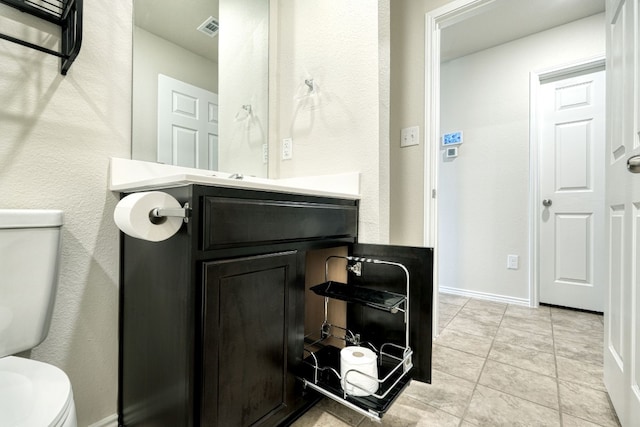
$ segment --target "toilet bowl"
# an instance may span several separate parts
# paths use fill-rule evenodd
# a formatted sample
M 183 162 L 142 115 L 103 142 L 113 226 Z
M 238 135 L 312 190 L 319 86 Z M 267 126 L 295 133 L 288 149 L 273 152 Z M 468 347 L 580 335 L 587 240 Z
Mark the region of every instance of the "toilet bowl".
M 57 367 L 37 361 L 13 356 L 0 358 L 0 424 L 4 427 L 77 427 L 74 401 L 70 382 L 65 373 Z

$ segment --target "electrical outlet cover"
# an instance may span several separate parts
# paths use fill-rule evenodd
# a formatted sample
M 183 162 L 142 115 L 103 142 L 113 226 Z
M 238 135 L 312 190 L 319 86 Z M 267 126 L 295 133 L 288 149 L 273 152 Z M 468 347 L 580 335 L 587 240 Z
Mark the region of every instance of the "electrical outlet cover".
M 293 146 L 292 139 L 290 138 L 286 138 L 282 140 L 282 160 L 287 160 L 292 159 L 292 152 Z

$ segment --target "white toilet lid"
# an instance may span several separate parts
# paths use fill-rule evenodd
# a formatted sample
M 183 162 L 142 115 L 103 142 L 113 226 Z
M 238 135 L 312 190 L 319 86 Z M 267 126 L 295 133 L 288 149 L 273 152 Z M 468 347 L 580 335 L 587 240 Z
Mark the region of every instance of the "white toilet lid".
M 11 356 L 0 358 L 0 425 L 4 426 L 29 427 L 56 426 L 65 419 L 73 400 L 72 391 L 70 381 L 64 372 L 57 367 L 33 360 Z

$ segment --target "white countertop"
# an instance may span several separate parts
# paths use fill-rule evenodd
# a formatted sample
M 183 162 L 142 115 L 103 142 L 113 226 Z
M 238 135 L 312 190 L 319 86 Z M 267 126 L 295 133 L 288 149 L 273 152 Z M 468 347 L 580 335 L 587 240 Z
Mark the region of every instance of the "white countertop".
M 110 158 L 110 177 L 109 190 L 116 192 L 126 192 L 150 190 L 194 184 L 272 192 L 351 199 L 359 199 L 359 172 L 352 172 L 339 174 L 281 179 L 271 179 L 245 176 L 241 179 L 230 178 L 231 174 L 224 172 L 202 170 L 135 160 L 116 158 Z

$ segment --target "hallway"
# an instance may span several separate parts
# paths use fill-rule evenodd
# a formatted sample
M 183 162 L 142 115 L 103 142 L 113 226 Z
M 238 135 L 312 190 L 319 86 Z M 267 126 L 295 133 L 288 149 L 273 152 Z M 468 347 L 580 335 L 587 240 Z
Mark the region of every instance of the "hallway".
M 603 316 L 549 307 L 534 309 L 440 293 L 440 334 L 433 344 L 432 385 L 413 381 L 382 420 L 382 426 L 562 426 L 566 427 L 619 426 L 603 384 Z M 379 425 L 327 398 L 292 425 L 296 427 L 365 427 Z

